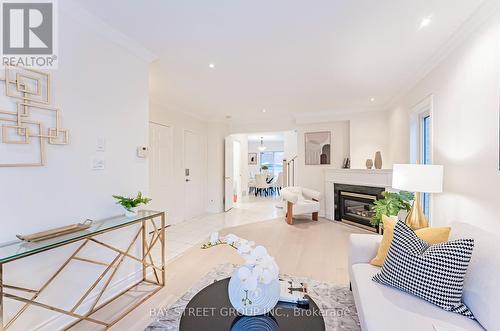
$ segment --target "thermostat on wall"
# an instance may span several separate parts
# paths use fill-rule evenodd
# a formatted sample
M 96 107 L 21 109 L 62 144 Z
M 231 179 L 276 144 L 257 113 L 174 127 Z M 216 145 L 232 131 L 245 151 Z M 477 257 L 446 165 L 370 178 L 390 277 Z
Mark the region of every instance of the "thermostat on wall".
M 141 146 L 137 147 L 137 157 L 142 158 L 146 158 L 148 155 L 149 150 L 147 146 Z

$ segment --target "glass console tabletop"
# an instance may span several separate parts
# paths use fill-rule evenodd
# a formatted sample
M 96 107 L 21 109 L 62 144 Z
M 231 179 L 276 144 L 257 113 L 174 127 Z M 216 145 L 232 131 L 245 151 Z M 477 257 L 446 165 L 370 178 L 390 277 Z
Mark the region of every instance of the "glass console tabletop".
M 123 215 L 113 217 L 97 221 L 93 221 L 92 225 L 87 229 L 80 231 L 37 242 L 29 242 L 18 240 L 4 243 L 0 243 L 0 264 L 15 260 L 19 258 L 31 255 L 53 248 L 77 241 L 88 236 L 91 236 L 106 232 L 110 230 L 126 226 L 146 219 L 163 216 L 163 212 L 145 210 L 141 210 L 136 217 L 127 217 Z

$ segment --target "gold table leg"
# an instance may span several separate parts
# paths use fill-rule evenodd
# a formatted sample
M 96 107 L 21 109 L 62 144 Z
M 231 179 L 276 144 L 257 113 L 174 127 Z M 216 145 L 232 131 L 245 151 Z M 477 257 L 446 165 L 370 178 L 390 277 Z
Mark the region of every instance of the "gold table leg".
M 166 232 L 165 225 L 165 215 L 166 214 L 162 213 L 161 218 L 161 230 L 160 228 L 161 234 L 161 259 L 162 279 L 162 286 L 165 286 L 166 282 L 165 273 L 165 243 L 166 245 L 165 238 L 165 230 Z
M 32 302 L 40 295 L 42 291 L 44 291 L 61 272 L 67 266 L 74 256 L 76 256 L 84 246 L 88 243 L 88 239 L 83 242 L 63 264 L 49 279 L 45 284 L 43 284 L 36 294 L 33 295 L 29 301 Z M 8 329 L 17 319 L 28 307 L 30 303 L 29 302 L 25 302 L 25 304 L 14 316 L 5 326 L 5 329 Z
M 3 331 L 4 329 L 3 309 L 4 305 L 4 296 L 3 289 L 4 291 L 3 276 L 3 264 L 0 264 L 0 330 Z
M 0 262 L 0 331 L 6 330 L 23 314 L 30 305 L 50 310 L 76 318 L 77 320 L 64 327 L 66 331 L 82 321 L 87 321 L 101 325 L 107 330 L 127 314 L 160 290 L 165 284 L 165 215 L 161 213 L 161 229 L 157 228 L 153 217 L 143 219 L 141 223 L 134 223 L 139 225 L 139 229 L 125 251 L 99 241 L 92 236 L 85 238 L 83 242 L 44 284 L 37 290 L 3 284 L 3 264 Z M 106 268 L 70 310 L 60 308 L 36 301 L 39 296 L 57 277 L 67 266 L 72 260 L 105 266 Z M 91 317 L 95 312 L 142 283 L 156 288 L 139 301 L 130 307 L 111 322 L 105 322 Z M 103 302 L 99 302 L 122 263 L 128 257 L 142 264 L 143 279 Z M 77 256 L 89 240 L 118 253 L 110 264 Z M 75 313 L 78 308 L 103 279 L 112 268 L 113 270 L 96 297 L 91 306 L 85 314 Z M 5 298 L 25 303 L 8 322 L 4 327 L 3 312 Z M 151 251 L 159 241 L 161 245 L 161 267 L 155 266 Z M 139 259 L 129 253 L 132 248 L 142 233 L 142 255 Z M 26 298 L 4 292 L 6 289 L 18 290 L 33 294 L 30 298 Z M 147 239 L 147 220 L 151 221 L 155 229 L 148 246 Z M 150 266 L 153 271 L 157 281 L 156 283 L 147 280 L 147 270 Z M 157 271 L 161 271 L 161 282 L 160 282 Z M 149 258 L 150 263 L 145 261 Z

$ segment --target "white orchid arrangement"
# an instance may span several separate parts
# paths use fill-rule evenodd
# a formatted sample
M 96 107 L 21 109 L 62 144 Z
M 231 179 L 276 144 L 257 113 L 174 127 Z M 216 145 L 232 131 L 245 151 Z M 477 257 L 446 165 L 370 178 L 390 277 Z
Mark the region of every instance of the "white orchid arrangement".
M 261 246 L 255 246 L 255 242 L 240 238 L 232 233 L 225 236 L 219 237 L 218 232 L 212 233 L 208 242 L 202 246 L 203 249 L 207 249 L 214 246 L 226 244 L 236 249 L 241 257 L 246 261 L 237 271 L 237 275 L 241 282 L 243 289 L 249 292 L 256 291 L 258 288 L 259 283 L 264 284 L 268 284 L 279 278 L 279 270 L 274 258 L 269 255 L 265 247 Z

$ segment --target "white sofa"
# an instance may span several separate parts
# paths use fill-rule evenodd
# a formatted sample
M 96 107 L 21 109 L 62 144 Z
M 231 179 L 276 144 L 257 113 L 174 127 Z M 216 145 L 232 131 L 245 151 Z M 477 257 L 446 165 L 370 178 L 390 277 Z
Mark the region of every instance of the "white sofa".
M 455 313 L 447 312 L 432 304 L 394 288 L 375 283 L 371 278 L 381 269 L 368 263 L 376 255 L 382 236 L 366 234 L 352 234 L 350 238 L 349 270 L 352 289 L 361 325 L 363 331 L 442 331 L 479 330 L 500 331 L 500 236 L 496 236 L 465 223 L 453 223 L 450 240 L 461 238 L 473 238 L 476 242 L 464 286 L 463 301 L 475 315 L 477 322 Z

